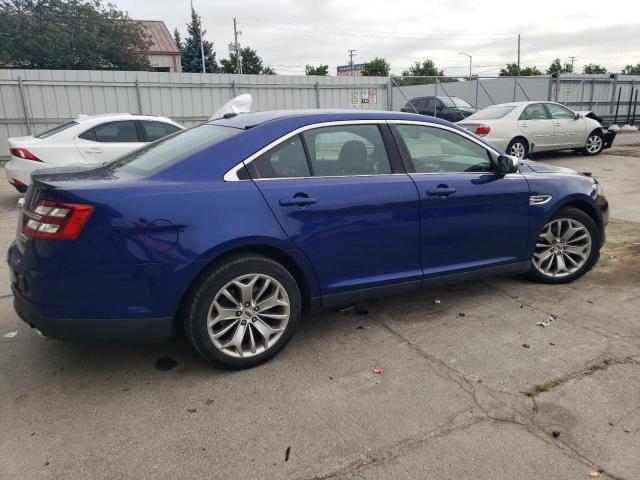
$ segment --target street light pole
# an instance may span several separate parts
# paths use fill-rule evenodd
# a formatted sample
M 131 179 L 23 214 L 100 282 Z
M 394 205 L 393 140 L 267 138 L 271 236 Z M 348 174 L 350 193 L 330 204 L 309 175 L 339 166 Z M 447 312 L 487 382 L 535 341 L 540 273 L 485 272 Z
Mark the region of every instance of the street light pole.
M 464 52 L 460 52 L 458 53 L 467 56 L 469 59 L 469 78 L 473 77 L 472 76 L 472 55 L 469 54 Z

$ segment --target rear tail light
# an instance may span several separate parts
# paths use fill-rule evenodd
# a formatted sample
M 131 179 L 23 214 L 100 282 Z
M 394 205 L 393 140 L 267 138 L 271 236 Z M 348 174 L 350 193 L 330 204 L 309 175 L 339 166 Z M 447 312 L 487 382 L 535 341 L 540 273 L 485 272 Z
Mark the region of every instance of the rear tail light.
M 491 129 L 490 130 L 490 126 L 486 125 L 481 125 L 479 126 L 478 126 L 475 132 L 476 135 L 481 136 L 485 136 L 489 134 Z
M 24 212 L 28 219 L 24 227 L 24 233 L 28 236 L 35 238 L 57 240 L 76 240 L 95 209 L 94 205 L 66 203 L 41 200 L 37 204 L 33 212 Z
M 35 161 L 42 162 L 42 161 L 28 150 L 25 148 L 11 148 L 10 151 L 11 155 L 24 159 L 29 160 Z

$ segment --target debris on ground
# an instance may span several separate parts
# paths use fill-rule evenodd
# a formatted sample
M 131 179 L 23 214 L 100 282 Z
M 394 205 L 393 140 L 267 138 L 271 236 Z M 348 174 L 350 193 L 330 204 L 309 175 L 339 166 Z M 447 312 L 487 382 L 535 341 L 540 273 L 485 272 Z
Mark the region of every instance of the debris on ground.
M 206 405 L 210 405 L 215 401 L 212 399 L 206 399 L 205 403 Z
M 196 413 L 197 409 L 195 408 L 187 408 L 187 411 L 190 413 Z
M 552 432 L 552 436 L 555 438 L 556 438 L 560 437 L 561 433 L 560 431 L 555 430 Z
M 526 343 L 524 343 L 523 342 L 522 347 L 529 349 L 530 347 L 530 345 Z
M 155 363 L 155 369 L 162 371 L 167 371 L 172 369 L 176 367 L 178 363 L 175 359 L 169 356 L 165 356 L 157 359 Z
M 553 315 L 550 315 L 548 319 L 546 321 L 542 322 L 538 322 L 537 325 L 544 327 L 546 327 L 550 325 L 553 322 L 557 320 L 557 317 Z
M 439 299 L 434 299 L 433 303 L 436 304 L 440 304 L 441 302 L 441 300 Z
M 356 309 L 356 314 L 359 315 L 368 315 L 369 313 L 369 311 L 365 309 L 357 308 Z
M 355 308 L 352 304 L 351 306 L 348 306 L 340 309 L 339 311 L 342 312 L 347 312 Z
M 382 369 L 374 368 L 373 371 L 374 374 L 379 375 L 384 375 L 384 370 Z
M 600 472 L 596 471 L 589 473 L 590 477 L 595 478 L 601 477 L 601 476 Z
M 466 315 L 466 313 L 462 312 L 461 311 L 458 315 L 460 316 L 458 317 L 465 317 Z
M 290 457 L 291 448 L 292 447 L 288 446 L 285 453 L 285 462 L 288 462 Z
M 5 338 L 12 338 L 16 336 L 18 332 L 19 331 L 11 331 L 13 332 L 9 332 L 2 336 Z

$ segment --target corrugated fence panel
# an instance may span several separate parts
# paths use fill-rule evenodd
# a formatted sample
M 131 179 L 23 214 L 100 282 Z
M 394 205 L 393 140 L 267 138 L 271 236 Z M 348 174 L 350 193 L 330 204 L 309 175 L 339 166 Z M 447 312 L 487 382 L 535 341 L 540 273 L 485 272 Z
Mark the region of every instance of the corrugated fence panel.
M 8 157 L 7 138 L 36 133 L 83 114 L 120 113 L 140 113 L 167 116 L 189 127 L 207 119 L 228 100 L 242 93 L 251 93 L 254 100 L 252 111 L 283 109 L 311 109 L 318 108 L 383 110 L 387 108 L 388 79 L 384 77 L 320 77 L 174 73 L 142 72 L 39 70 L 0 70 L 0 160 Z

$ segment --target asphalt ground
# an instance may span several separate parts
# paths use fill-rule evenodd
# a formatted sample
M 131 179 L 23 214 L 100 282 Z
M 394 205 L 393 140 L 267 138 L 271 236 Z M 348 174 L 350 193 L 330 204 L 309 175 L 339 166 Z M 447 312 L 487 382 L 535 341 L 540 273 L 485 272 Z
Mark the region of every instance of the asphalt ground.
M 328 311 L 306 318 L 286 349 L 264 366 L 240 372 L 217 370 L 204 363 L 183 339 L 157 344 L 80 344 L 46 339 L 20 321 L 13 311 L 6 264 L 0 264 L 0 479 L 226 479 L 415 478 L 432 479 L 538 479 L 640 479 L 640 165 L 640 135 L 618 135 L 615 147 L 597 158 L 567 152 L 544 155 L 537 160 L 592 172 L 602 183 L 612 208 L 607 242 L 595 270 L 573 284 L 558 286 L 536 285 L 517 277 L 496 278 L 360 304 L 346 312 Z M 0 245 L 6 249 L 15 235 L 17 194 L 0 178 Z M 554 317 L 547 327 L 537 325 Z

